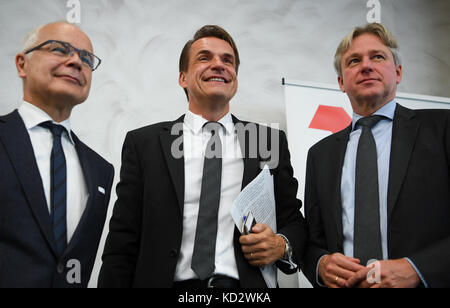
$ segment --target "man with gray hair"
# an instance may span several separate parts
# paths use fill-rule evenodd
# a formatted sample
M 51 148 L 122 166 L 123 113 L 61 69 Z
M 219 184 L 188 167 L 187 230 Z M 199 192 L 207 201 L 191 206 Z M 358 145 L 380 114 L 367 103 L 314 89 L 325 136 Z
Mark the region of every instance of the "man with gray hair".
M 0 119 L 0 287 L 86 287 L 89 281 L 106 216 L 114 173 L 114 167 L 79 140 L 71 129 L 70 117 L 73 107 L 86 101 L 90 90 L 92 73 L 101 62 L 94 54 L 91 40 L 78 28 L 63 21 L 42 26 L 29 34 L 25 40 L 23 49 L 15 58 L 19 77 L 23 80 L 23 100 L 18 109 Z
M 402 70 L 396 38 L 380 23 L 373 23 L 356 29 L 343 39 L 336 52 L 335 65 L 341 90 L 348 95 L 353 111 L 353 121 L 349 127 L 319 142 L 311 148 L 308 155 L 305 194 L 305 213 L 310 237 L 305 256 L 303 269 L 308 278 L 315 286 L 376 288 L 407 287 L 450 287 L 450 225 L 448 221 L 450 214 L 450 110 L 410 110 L 396 103 L 396 89 L 402 78 Z

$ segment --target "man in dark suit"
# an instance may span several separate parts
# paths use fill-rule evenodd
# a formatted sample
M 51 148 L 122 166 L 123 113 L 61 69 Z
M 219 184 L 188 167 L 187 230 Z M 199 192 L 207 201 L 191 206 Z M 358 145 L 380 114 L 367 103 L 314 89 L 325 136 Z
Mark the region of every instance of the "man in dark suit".
M 395 102 L 396 88 L 403 76 L 395 37 L 381 24 L 374 23 L 356 29 L 343 40 L 337 50 L 335 61 L 339 84 L 342 91 L 347 93 L 354 111 L 353 122 L 348 128 L 321 141 L 311 148 L 308 155 L 305 197 L 305 213 L 310 237 L 304 260 L 304 271 L 311 282 L 316 286 L 341 287 L 450 287 L 450 226 L 448 222 L 450 211 L 450 110 L 411 110 L 403 107 Z M 366 267 L 371 260 L 379 260 Z
M 189 103 L 189 111 L 176 121 L 156 124 L 133 131 L 128 134 L 124 143 L 122 158 L 121 180 L 117 187 L 118 199 L 116 203 L 104 252 L 99 281 L 100 287 L 175 287 L 179 288 L 232 287 L 267 287 L 259 267 L 276 263 L 280 269 L 288 273 L 296 272 L 306 238 L 304 223 L 300 211 L 301 203 L 296 197 L 298 184 L 293 175 L 285 133 L 281 131 L 241 121 L 229 113 L 229 104 L 237 89 L 237 72 L 239 65 L 239 55 L 233 39 L 226 31 L 217 26 L 203 26 L 185 46 L 181 54 L 179 83 L 186 93 Z M 259 174 L 265 161 L 270 166 L 274 181 L 277 216 L 277 231 L 264 224 L 255 224 L 250 235 L 242 236 L 235 226 L 230 213 L 233 202 L 243 188 Z M 208 155 L 208 149 L 219 155 Z
M 87 287 L 89 281 L 106 216 L 114 173 L 114 167 L 79 140 L 71 130 L 69 118 L 73 107 L 85 101 L 89 93 L 93 71 L 100 63 L 93 54 L 92 44 L 87 36 L 74 25 L 59 22 L 39 27 L 27 37 L 23 51 L 16 56 L 16 64 L 19 75 L 22 79 L 24 92 L 23 101 L 18 110 L 0 118 L 0 287 L 41 287 L 46 288 Z

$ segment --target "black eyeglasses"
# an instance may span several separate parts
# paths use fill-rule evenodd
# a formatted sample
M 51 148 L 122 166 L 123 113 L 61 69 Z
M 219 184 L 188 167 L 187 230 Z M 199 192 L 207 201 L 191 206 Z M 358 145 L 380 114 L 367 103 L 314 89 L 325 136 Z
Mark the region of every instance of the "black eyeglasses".
M 86 65 L 93 71 L 97 69 L 101 62 L 101 59 L 89 52 L 85 50 L 81 50 L 74 47 L 70 44 L 66 42 L 55 40 L 49 40 L 37 46 L 26 51 L 25 54 L 27 54 L 39 49 L 47 45 L 49 45 L 48 51 L 56 55 L 64 57 L 70 57 L 74 55 L 74 52 L 77 52 L 82 62 Z

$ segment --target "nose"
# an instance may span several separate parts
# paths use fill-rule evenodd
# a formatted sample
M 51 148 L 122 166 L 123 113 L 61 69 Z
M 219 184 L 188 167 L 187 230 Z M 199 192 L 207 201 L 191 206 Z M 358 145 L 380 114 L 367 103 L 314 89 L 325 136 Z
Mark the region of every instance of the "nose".
M 373 70 L 373 64 L 370 58 L 368 57 L 363 57 L 361 61 L 361 66 L 362 72 L 372 72 Z
M 225 70 L 225 66 L 221 58 L 219 57 L 214 57 L 212 60 L 212 69 L 218 71 L 223 71 Z
M 81 71 L 83 63 L 78 52 L 74 51 L 73 52 L 69 57 L 66 62 L 66 65 L 74 68 Z

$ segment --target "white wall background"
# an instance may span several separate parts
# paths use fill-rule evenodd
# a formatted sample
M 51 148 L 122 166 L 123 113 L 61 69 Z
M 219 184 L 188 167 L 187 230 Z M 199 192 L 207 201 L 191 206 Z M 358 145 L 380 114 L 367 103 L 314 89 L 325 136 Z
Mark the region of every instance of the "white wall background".
M 279 123 L 281 128 L 287 128 L 281 77 L 315 82 L 336 83 L 336 76 L 332 67 L 333 56 L 340 39 L 355 26 L 366 22 L 368 0 L 224 0 L 79 0 L 81 7 L 81 27 L 93 41 L 95 52 L 103 61 L 99 70 L 94 73 L 91 95 L 85 103 L 74 110 L 71 123 L 79 137 L 116 166 L 116 184 L 119 176 L 121 147 L 127 131 L 152 123 L 176 118 L 186 111 L 187 105 L 183 91 L 178 85 L 178 60 L 182 47 L 198 28 L 206 24 L 219 24 L 229 31 L 238 45 L 242 63 L 239 74 L 239 90 L 231 106 L 233 113 L 243 119 L 266 123 Z M 398 91 L 427 95 L 450 97 L 450 0 L 378 0 L 381 4 L 381 20 L 398 37 L 403 55 L 404 79 Z M 0 114 L 8 113 L 17 107 L 22 97 L 21 83 L 15 69 L 14 58 L 26 33 L 38 25 L 59 20 L 65 20 L 69 11 L 68 0 L 0 0 Z M 296 278 L 282 276 L 280 282 L 281 286 L 297 286 Z M 100 264 L 98 259 L 90 286 L 95 286 Z M 111 211 L 116 197 L 114 193 L 111 198 Z M 103 249 L 103 240 L 99 250 L 99 257 Z

